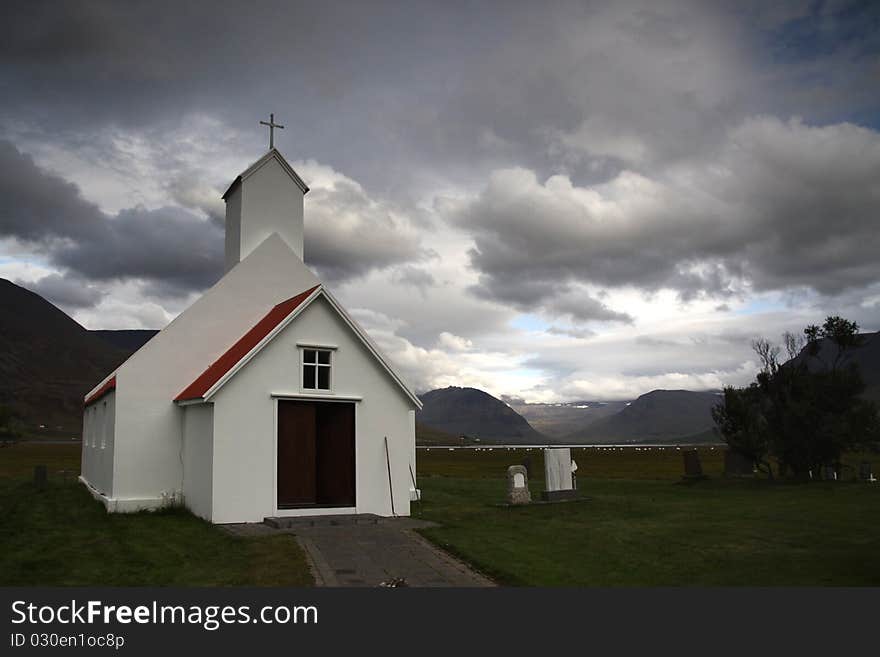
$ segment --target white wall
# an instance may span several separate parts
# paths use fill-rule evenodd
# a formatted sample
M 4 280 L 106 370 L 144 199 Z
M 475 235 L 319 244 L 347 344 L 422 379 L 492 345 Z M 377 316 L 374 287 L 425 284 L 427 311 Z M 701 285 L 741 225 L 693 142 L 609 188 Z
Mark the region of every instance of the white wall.
M 314 286 L 318 281 L 278 236 L 272 236 L 163 330 L 148 342 L 117 370 L 116 407 L 116 464 L 113 493 L 117 501 L 131 501 L 125 508 L 139 508 L 158 503 L 162 494 L 181 492 L 183 472 L 180 453 L 185 410 L 174 404 L 173 399 L 278 303 Z
M 112 495 L 113 484 L 116 407 L 116 393 L 111 391 L 84 409 L 84 420 L 81 474 L 95 490 L 107 496 Z
M 297 342 L 338 346 L 333 356 L 333 391 L 328 397 L 362 396 L 363 400 L 356 404 L 356 512 L 390 515 L 391 509 L 384 443 L 386 435 L 390 445 L 395 511 L 400 515 L 409 515 L 410 464 L 415 471 L 415 439 L 413 403 L 361 343 L 358 338 L 323 298 L 318 298 L 252 360 L 220 389 L 214 398 L 213 520 L 220 523 L 261 521 L 266 516 L 305 514 L 331 511 L 307 509 L 278 511 L 275 506 L 276 484 L 276 402 L 271 395 L 281 393 L 300 394 L 300 360 Z
M 183 468 L 183 483 L 184 503 L 195 514 L 207 520 L 212 520 L 212 477 L 213 455 L 213 404 L 201 404 L 184 407 Z

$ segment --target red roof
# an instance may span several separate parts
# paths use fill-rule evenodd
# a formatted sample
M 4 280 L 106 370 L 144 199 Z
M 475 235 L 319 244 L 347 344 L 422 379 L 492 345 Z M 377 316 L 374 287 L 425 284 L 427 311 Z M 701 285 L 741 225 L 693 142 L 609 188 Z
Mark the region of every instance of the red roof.
M 199 399 L 246 355 L 313 293 L 320 286 L 315 286 L 308 290 L 276 305 L 253 327 L 234 344 L 173 400 L 179 401 Z
M 107 381 L 93 394 L 86 398 L 84 402 L 84 406 L 88 406 L 97 401 L 103 396 L 116 388 L 116 377 L 115 375 Z

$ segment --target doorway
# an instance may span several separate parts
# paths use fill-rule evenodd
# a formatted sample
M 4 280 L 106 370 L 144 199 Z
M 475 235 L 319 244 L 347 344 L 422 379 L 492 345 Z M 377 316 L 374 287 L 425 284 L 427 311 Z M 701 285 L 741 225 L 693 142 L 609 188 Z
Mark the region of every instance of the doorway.
M 356 503 L 355 490 L 355 409 L 353 403 L 286 400 L 278 400 L 277 468 L 277 505 L 279 509 L 311 507 L 354 507 Z

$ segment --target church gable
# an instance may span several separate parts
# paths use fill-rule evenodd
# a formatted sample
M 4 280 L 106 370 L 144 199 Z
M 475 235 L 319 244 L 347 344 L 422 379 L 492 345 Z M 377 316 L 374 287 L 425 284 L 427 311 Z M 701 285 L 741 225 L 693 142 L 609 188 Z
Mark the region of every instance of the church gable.
M 225 378 L 232 375 L 236 369 L 246 363 L 261 347 L 263 342 L 269 340 L 289 322 L 293 315 L 318 290 L 320 286 L 316 286 L 280 303 L 273 307 L 265 316 L 214 362 L 194 381 L 173 400 L 180 402 L 202 399 L 208 397 L 215 387 L 219 387 Z
M 241 369 L 278 335 L 318 297 L 323 297 L 331 308 L 354 334 L 370 355 L 386 372 L 416 407 L 421 408 L 421 403 L 419 399 L 382 355 L 363 329 L 355 322 L 323 287 L 319 285 L 303 292 L 277 305 L 215 361 L 173 400 L 181 405 L 208 401 Z

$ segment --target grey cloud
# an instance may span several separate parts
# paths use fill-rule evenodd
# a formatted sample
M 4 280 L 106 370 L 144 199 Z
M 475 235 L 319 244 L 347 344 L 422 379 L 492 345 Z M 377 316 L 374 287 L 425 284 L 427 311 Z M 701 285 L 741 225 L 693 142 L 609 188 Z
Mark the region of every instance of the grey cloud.
M 3 200 L 3 206 L 0 210 L 0 234 L 15 237 L 23 241 L 37 242 L 51 238 L 77 238 L 96 239 L 100 234 L 103 221 L 98 207 L 82 198 L 76 186 L 38 168 L 31 157 L 21 153 L 10 142 L 0 140 L 0 190 Z
M 398 267 L 394 270 L 392 277 L 392 281 L 397 284 L 401 284 L 410 285 L 417 288 L 422 289 L 436 285 L 435 277 L 429 272 L 424 269 L 409 265 Z
M 183 207 L 203 212 L 219 227 L 223 227 L 225 223 L 225 206 L 221 197 L 223 192 L 215 188 L 199 177 L 198 172 L 188 172 L 173 179 L 168 185 L 168 191 L 172 200 Z
M 542 311 L 554 316 L 567 316 L 576 322 L 599 321 L 632 322 L 632 317 L 625 313 L 617 312 L 609 308 L 603 303 L 587 294 L 576 292 L 565 280 L 552 277 L 528 276 L 525 270 L 518 275 L 481 275 L 479 284 L 470 287 L 469 291 L 478 298 L 510 305 L 521 312 L 532 313 Z M 472 253 L 472 260 L 477 256 Z
M 69 275 L 51 274 L 33 282 L 17 280 L 16 284 L 27 288 L 60 307 L 69 310 L 75 310 L 94 307 L 104 298 L 105 292 L 91 285 L 85 280 L 79 277 Z
M 548 334 L 571 337 L 577 339 L 586 339 L 596 336 L 596 332 L 589 329 L 577 328 L 571 328 L 552 326 L 545 330 Z
M 29 156 L 21 153 L 7 142 L 0 142 L 0 194 L 6 200 L 0 224 L 0 234 L 38 245 L 55 265 L 71 272 L 70 280 L 110 281 L 129 279 L 139 279 L 157 286 L 171 297 L 207 287 L 215 282 L 222 272 L 223 232 L 217 226 L 178 208 L 151 210 L 136 208 L 124 210 L 114 216 L 108 216 L 95 205 L 83 199 L 77 187 L 37 167 Z M 46 282 L 58 288 L 60 280 Z
M 730 296 L 750 285 L 761 291 L 805 287 L 828 295 L 871 284 L 880 276 L 880 233 L 877 229 L 877 209 L 880 204 L 880 133 L 848 124 L 816 127 L 764 117 L 747 120 L 731 132 L 714 158 L 670 167 L 652 178 L 626 172 L 601 185 L 578 187 L 561 175 L 540 183 L 531 171 L 517 169 L 495 172 L 484 190 L 471 202 L 459 207 L 450 218 L 473 232 L 476 239 L 470 262 L 481 274 L 481 293 L 520 307 L 532 303 L 563 305 L 568 285 L 578 282 L 609 286 L 631 285 L 647 290 L 674 288 L 686 300 L 702 294 Z
M 650 347 L 662 347 L 660 348 L 671 347 L 676 348 L 680 347 L 680 343 L 673 340 L 665 339 L 650 335 L 641 334 L 636 336 L 634 340 L 635 344 Z
M 279 138 L 290 154 L 329 160 L 368 186 L 407 199 L 422 175 L 467 183 L 487 170 L 518 163 L 546 174 L 564 165 L 579 182 L 618 171 L 622 162 L 648 162 L 691 156 L 715 145 L 722 128 L 744 114 L 760 111 L 804 114 L 821 105 L 823 114 L 856 103 L 866 117 L 879 106 L 869 81 L 876 50 L 875 10 L 870 5 L 813 11 L 769 11 L 759 2 L 730 6 L 706 3 L 612 3 L 554 2 L 538 11 L 529 3 L 344 3 L 324 2 L 311 7 L 306 22 L 297 3 L 263 1 L 243 13 L 237 1 L 191 2 L 166 8 L 157 22 L 154 2 L 56 3 L 33 0 L 4 7 L 8 29 L 0 46 L 0 117 L 11 127 L 69 142 L 114 127 L 169 127 L 189 113 L 208 112 L 241 129 L 248 141 L 264 142 L 256 120 L 271 107 L 289 125 Z M 802 63 L 791 58 L 806 33 L 821 46 Z M 796 86 L 788 82 L 792 70 L 798 71 Z
M 549 300 L 543 307 L 554 316 L 569 316 L 575 321 L 581 322 L 592 321 L 607 321 L 629 323 L 633 323 L 633 317 L 626 313 L 614 311 L 603 303 L 587 295 L 574 293 L 569 295 L 557 296 Z
M 153 210 L 137 207 L 125 209 L 110 217 L 94 204 L 83 199 L 77 187 L 37 167 L 31 158 L 6 142 L 0 141 L 0 194 L 6 200 L 0 218 L 0 235 L 30 242 L 49 255 L 55 265 L 91 281 L 142 280 L 147 293 L 158 298 L 179 297 L 209 287 L 222 275 L 224 229 L 209 187 L 199 187 L 195 181 L 180 181 L 175 194 L 177 200 L 209 213 L 208 221 L 180 207 L 165 207 Z M 333 283 L 364 274 L 368 271 L 424 257 L 414 229 L 383 205 L 369 198 L 357 184 L 345 179 L 328 188 L 313 189 L 306 217 L 306 261 Z
M 216 225 L 177 208 L 163 208 L 156 210 L 126 209 L 104 222 L 104 232 L 100 240 L 81 239 L 53 249 L 53 258 L 56 263 L 91 279 L 106 281 L 127 279 L 139 279 L 149 283 L 158 295 L 176 296 L 203 289 L 213 284 L 222 273 L 223 233 Z
M 359 185 L 347 179 L 335 180 L 330 187 L 313 188 L 307 197 L 305 261 L 314 266 L 330 283 L 364 275 L 372 269 L 396 265 L 429 257 L 420 246 L 417 232 L 405 219 L 391 208 L 370 198 Z

